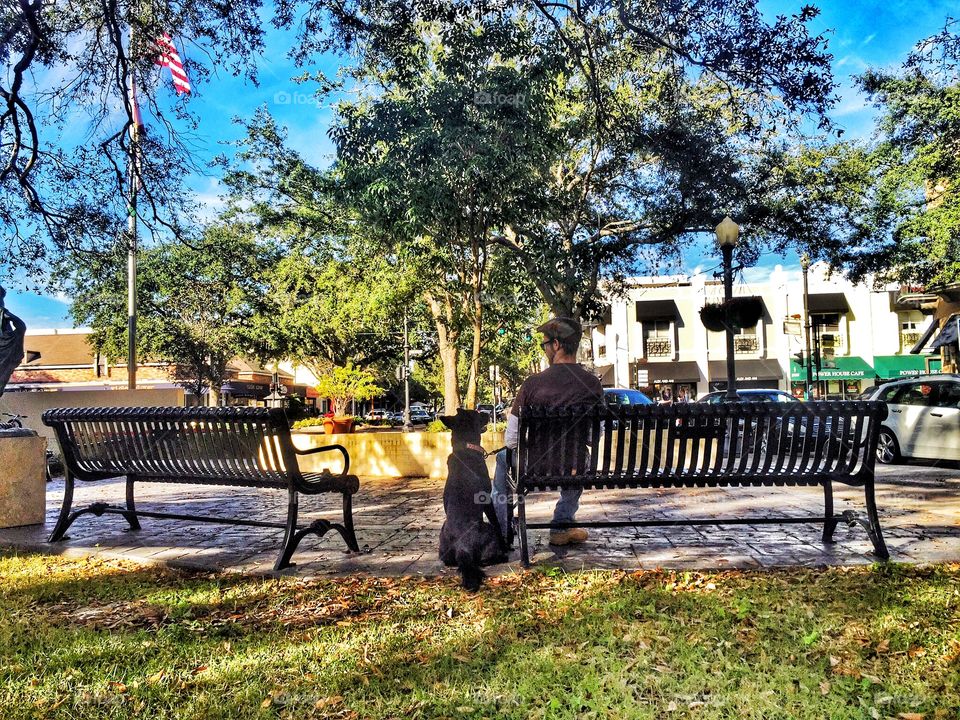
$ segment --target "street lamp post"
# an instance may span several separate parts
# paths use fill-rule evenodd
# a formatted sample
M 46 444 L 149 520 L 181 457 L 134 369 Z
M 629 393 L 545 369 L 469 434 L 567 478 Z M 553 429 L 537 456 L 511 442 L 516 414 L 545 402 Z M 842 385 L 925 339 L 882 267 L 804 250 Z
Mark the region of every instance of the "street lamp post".
M 813 374 L 813 357 L 811 351 L 811 328 L 809 310 L 808 273 L 810 265 L 810 260 L 807 252 L 800 255 L 800 264 L 802 269 L 803 281 L 804 325 L 806 364 L 806 388 L 805 399 L 809 402 L 812 398 Z
M 408 317 L 406 313 L 404 315 L 404 342 L 403 346 L 404 354 L 403 381 L 404 379 L 404 394 L 405 400 L 403 418 L 403 432 L 411 432 L 413 429 L 410 413 L 410 382 L 409 378 L 410 372 L 410 345 L 409 338 Z
M 722 254 L 723 260 L 724 294 L 725 302 L 728 306 L 732 297 L 732 278 L 733 274 L 732 259 L 733 251 L 738 242 L 739 232 L 739 226 L 727 215 L 715 229 L 716 238 Z M 736 390 L 734 334 L 728 320 L 726 324 L 727 382 L 726 399 L 734 401 L 740 400 Z

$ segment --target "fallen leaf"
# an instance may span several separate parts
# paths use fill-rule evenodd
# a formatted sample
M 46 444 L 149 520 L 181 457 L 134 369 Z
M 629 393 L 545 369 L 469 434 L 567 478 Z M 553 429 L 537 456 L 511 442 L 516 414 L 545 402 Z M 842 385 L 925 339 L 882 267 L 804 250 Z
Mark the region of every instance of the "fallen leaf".
M 206 671 L 209 667 L 206 665 L 200 665 L 192 670 L 191 673 L 194 675 L 196 675 Z
M 148 676 L 146 679 L 147 684 L 153 685 L 158 683 L 162 681 L 165 676 L 165 671 L 163 670 L 158 671 L 158 672 Z
M 901 720 L 924 720 L 926 714 L 920 713 L 899 713 L 897 717 Z
M 127 686 L 123 682 L 115 681 L 109 681 L 108 686 L 115 692 L 119 694 L 125 693 L 127 690 Z
M 342 703 L 344 699 L 343 696 L 337 695 L 317 700 L 314 706 L 317 709 L 321 709 Z
M 889 649 L 889 640 L 883 640 L 876 646 L 875 651 L 877 654 L 886 653 Z
M 267 708 L 271 706 L 273 702 L 273 698 L 269 697 L 265 699 L 264 699 L 261 704 L 261 708 Z
M 831 684 L 826 681 L 819 683 L 820 690 L 822 695 L 827 695 L 831 688 Z

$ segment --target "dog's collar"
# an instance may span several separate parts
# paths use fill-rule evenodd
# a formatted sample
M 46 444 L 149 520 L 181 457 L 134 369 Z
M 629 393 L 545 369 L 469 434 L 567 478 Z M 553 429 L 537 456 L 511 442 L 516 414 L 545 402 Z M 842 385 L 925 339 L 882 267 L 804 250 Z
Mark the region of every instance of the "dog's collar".
M 471 443 L 467 443 L 465 446 L 467 449 L 479 452 L 486 455 L 486 452 L 482 446 L 475 444 Z

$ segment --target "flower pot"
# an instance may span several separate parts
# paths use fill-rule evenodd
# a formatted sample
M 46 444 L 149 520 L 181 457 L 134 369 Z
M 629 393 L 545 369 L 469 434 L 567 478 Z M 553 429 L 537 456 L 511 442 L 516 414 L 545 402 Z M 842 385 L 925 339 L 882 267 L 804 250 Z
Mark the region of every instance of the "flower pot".
M 345 416 L 341 417 L 325 418 L 323 422 L 324 430 L 326 434 L 339 434 L 352 433 L 354 429 L 355 418 L 352 416 Z
M 726 311 L 723 305 L 717 304 L 706 304 L 700 311 L 701 322 L 707 330 L 718 332 L 725 330 Z

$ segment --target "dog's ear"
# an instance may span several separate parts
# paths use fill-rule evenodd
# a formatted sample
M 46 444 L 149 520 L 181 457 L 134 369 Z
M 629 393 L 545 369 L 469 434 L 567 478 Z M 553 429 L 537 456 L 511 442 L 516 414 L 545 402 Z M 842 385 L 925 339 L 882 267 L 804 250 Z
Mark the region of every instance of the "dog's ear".
M 456 416 L 441 416 L 438 418 L 443 424 L 443 425 L 452 430 L 456 428 L 458 424 Z

